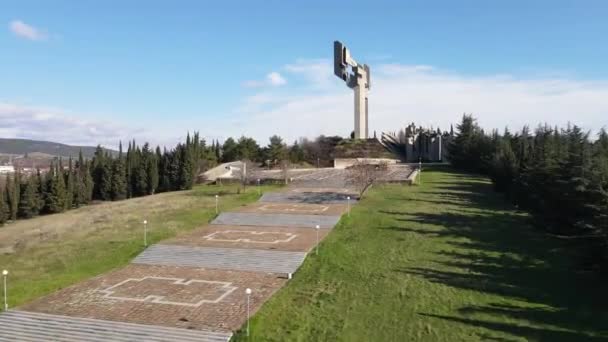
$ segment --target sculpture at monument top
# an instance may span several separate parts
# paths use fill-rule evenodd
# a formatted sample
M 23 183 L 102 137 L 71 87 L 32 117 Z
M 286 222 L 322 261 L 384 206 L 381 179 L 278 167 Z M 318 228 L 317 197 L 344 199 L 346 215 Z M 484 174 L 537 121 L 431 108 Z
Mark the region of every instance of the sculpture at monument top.
M 370 69 L 368 65 L 364 64 L 362 65 L 358 63 L 351 57 L 350 52 L 345 45 L 338 41 L 334 41 L 334 71 L 335 75 L 345 81 L 348 87 L 354 90 L 354 135 L 355 139 L 367 139 L 369 135 L 368 132 L 368 92 L 370 88 Z

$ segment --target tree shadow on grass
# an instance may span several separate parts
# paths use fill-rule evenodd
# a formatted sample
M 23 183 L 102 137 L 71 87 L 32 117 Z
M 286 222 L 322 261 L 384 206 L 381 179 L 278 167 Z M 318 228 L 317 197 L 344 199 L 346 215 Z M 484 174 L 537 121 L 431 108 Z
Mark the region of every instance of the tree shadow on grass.
M 396 224 L 381 228 L 390 230 L 423 235 L 429 238 L 443 238 L 452 249 L 435 252 L 433 262 L 435 267 L 405 267 L 394 270 L 425 279 L 432 282 L 457 288 L 502 296 L 520 301 L 521 305 L 498 303 L 463 307 L 458 310 L 459 316 L 436 315 L 428 313 L 420 313 L 426 316 L 481 327 L 489 330 L 540 341 L 608 341 L 608 293 L 605 282 L 593 274 L 581 272 L 573 261 L 573 247 L 569 243 L 553 239 L 530 226 L 526 217 L 517 213 L 498 195 L 493 193 L 491 185 L 474 179 L 470 181 L 459 175 L 457 184 L 446 182 L 435 182 L 433 190 L 422 192 L 431 198 L 426 201 L 454 201 L 467 203 L 470 209 L 445 212 L 406 212 L 386 211 L 385 214 L 393 215 Z M 527 323 L 509 323 L 514 320 Z M 486 339 L 499 339 L 488 335 Z

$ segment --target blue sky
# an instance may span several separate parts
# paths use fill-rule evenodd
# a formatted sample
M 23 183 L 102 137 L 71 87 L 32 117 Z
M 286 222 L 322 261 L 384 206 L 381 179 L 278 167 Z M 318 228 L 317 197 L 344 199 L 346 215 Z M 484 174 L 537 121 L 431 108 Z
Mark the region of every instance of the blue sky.
M 134 138 L 168 145 L 184 136 L 186 130 L 199 130 L 203 136 L 222 139 L 228 136 L 246 134 L 263 141 L 274 132 L 288 139 L 321 134 L 348 135 L 352 127 L 352 92 L 331 74 L 332 42 L 337 38 L 348 45 L 356 59 L 372 66 L 372 90 L 370 97 L 370 126 L 377 131 L 395 130 L 409 122 L 446 127 L 464 112 L 473 112 L 484 127 L 512 127 L 543 122 L 563 124 L 570 120 L 589 129 L 608 124 L 608 19 L 607 1 L 401 1 L 397 2 L 317 1 L 4 1 L 0 8 L 0 136 L 50 139 L 71 143 L 116 145 L 116 140 Z

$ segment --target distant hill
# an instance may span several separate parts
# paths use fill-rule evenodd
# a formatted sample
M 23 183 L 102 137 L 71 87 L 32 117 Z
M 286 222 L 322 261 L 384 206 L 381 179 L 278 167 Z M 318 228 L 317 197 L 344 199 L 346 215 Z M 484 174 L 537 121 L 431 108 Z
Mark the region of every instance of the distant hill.
M 0 138 L 0 154 L 24 155 L 27 154 L 42 154 L 51 156 L 72 157 L 77 158 L 79 153 L 81 150 L 85 158 L 89 158 L 93 157 L 96 147 L 92 146 L 74 146 L 58 143 L 46 141 L 40 141 L 24 139 L 14 139 Z M 108 149 L 104 149 L 113 154 L 118 152 Z

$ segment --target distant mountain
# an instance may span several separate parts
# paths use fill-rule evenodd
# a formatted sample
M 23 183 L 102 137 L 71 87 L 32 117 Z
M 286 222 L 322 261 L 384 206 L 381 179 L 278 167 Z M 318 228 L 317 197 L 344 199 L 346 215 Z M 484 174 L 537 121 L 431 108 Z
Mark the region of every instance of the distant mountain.
M 26 139 L 14 139 L 0 138 L 0 154 L 22 155 L 35 153 L 44 154 L 52 156 L 70 157 L 77 158 L 80 150 L 82 150 L 83 155 L 85 158 L 89 158 L 93 157 L 96 147 L 92 146 L 73 146 L 54 142 L 30 140 Z M 118 152 L 108 149 L 104 149 L 113 154 Z

